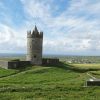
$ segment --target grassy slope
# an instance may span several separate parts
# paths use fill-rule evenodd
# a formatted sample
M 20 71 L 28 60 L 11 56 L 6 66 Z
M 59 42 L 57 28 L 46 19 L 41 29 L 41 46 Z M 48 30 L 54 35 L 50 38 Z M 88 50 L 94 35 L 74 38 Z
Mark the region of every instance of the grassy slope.
M 96 70 L 92 67 L 91 69 L 86 68 L 88 69 L 82 68 L 82 69 L 74 67 L 71 65 L 63 64 L 61 64 L 58 66 L 41 67 L 37 66 L 33 67 L 29 70 L 28 70 L 6 77 L 0 79 L 0 96 L 1 100 L 50 100 L 48 99 L 53 100 L 100 100 L 99 93 L 100 95 L 100 87 L 83 87 L 85 83 L 85 80 L 89 78 L 86 73 L 88 72 L 95 71 L 95 74 L 97 70 Z M 92 69 L 93 68 L 93 71 Z
M 90 69 L 91 71 L 89 71 L 90 73 L 91 74 L 97 78 L 100 78 L 100 64 L 71 64 L 75 67 L 85 69 Z M 99 70 L 98 71 L 98 69 L 99 69 Z M 94 71 L 92 71 L 92 70 L 93 70 Z
M 6 70 L 2 68 L 0 68 L 0 78 L 6 77 L 7 76 L 12 75 L 19 72 L 17 71 L 19 70 L 9 70 L 11 69 L 7 70 Z

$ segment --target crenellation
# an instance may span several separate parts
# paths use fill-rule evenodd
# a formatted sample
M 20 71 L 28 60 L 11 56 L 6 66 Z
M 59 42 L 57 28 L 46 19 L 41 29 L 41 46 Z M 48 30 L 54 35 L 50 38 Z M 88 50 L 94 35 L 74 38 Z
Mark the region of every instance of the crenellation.
M 43 38 L 43 32 L 37 32 L 33 31 L 32 36 L 34 38 Z
M 43 38 L 43 32 L 41 30 L 40 35 L 40 37 Z
M 32 36 L 31 31 L 27 31 L 27 38 L 31 38 Z

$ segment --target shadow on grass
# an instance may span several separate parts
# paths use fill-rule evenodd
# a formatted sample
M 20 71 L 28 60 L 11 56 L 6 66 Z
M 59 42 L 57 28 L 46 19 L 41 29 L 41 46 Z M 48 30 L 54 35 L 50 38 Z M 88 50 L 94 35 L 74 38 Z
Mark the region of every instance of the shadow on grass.
M 96 71 L 100 70 L 100 69 L 94 68 L 85 68 L 87 69 L 83 68 L 79 68 L 72 65 L 63 63 L 64 62 L 59 62 L 59 64 L 51 65 L 45 65 L 47 66 L 43 65 L 46 67 L 55 67 L 60 68 L 66 70 L 68 70 L 80 73 L 84 73 L 90 71 Z
M 15 69 L 16 71 L 16 72 L 6 75 L 4 75 L 0 76 L 0 79 L 3 78 L 7 77 L 18 74 L 19 73 L 24 71 L 29 70 L 32 68 L 32 65 L 30 65 L 28 66 L 20 67 Z
M 26 65 L 28 66 L 19 67 L 16 69 L 20 72 L 25 71 L 27 70 L 30 70 L 31 69 L 33 65 Z

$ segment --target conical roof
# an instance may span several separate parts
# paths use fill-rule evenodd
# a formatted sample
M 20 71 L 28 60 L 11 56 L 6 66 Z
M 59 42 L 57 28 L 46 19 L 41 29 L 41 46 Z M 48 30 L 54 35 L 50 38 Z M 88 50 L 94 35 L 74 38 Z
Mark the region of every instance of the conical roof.
M 34 37 L 35 39 L 35 37 L 39 38 L 43 38 L 43 32 L 39 32 L 36 25 L 35 26 L 35 27 L 32 33 L 32 37 Z
M 38 33 L 38 30 L 36 24 L 34 30 L 34 31 Z

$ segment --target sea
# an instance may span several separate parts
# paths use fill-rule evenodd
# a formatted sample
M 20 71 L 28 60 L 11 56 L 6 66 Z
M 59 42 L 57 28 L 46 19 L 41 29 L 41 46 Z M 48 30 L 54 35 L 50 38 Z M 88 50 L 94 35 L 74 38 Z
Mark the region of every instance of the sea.
M 8 57 L 6 58 L 13 57 L 26 57 L 26 54 L 18 53 L 0 53 L 0 58 L 5 58 Z M 43 57 L 46 58 L 54 58 L 65 57 L 69 55 L 62 55 L 50 54 L 43 54 Z
M 0 53 L 0 58 L 5 57 L 21 57 L 25 56 L 25 54 L 21 54 L 13 53 Z
M 27 54 L 17 53 L 0 53 L 0 58 L 1 58 L 5 57 L 3 58 L 8 57 L 6 58 L 11 57 L 25 57 L 26 55 Z M 85 57 L 82 55 L 60 55 L 56 54 L 58 55 L 54 54 L 43 54 L 43 57 L 49 58 L 47 57 L 52 58 L 67 57 L 73 57 L 71 56 L 77 57 L 81 57 L 79 56 Z M 87 57 L 88 57 L 88 55 L 84 55 Z M 99 57 L 100 57 L 100 56 L 99 55 Z

